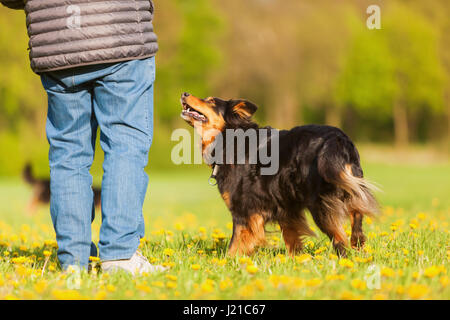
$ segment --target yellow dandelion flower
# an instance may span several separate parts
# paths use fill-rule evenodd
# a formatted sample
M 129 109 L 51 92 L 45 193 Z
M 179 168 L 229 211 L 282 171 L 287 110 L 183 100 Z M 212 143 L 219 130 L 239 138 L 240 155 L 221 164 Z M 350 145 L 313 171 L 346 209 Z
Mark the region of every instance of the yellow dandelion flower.
M 206 281 L 202 283 L 200 287 L 203 293 L 209 293 L 213 291 L 214 289 L 214 281 L 210 279 L 207 279 Z
M 227 262 L 227 260 L 225 259 L 222 259 L 218 260 L 216 264 L 220 266 L 224 266 Z
M 164 249 L 163 253 L 164 255 L 169 257 L 173 255 L 175 252 L 175 250 L 171 248 L 167 248 L 165 249 Z
M 109 283 L 106 287 L 107 291 L 111 292 L 115 292 L 116 291 L 116 287 L 114 285 L 110 284 Z
M 239 257 L 239 262 L 241 265 L 250 264 L 248 265 L 253 264 L 252 260 L 250 258 L 246 257 L 242 257 L 240 259 Z
M 254 287 L 251 285 L 245 285 L 239 289 L 238 292 L 239 295 L 245 298 L 252 296 L 253 296 L 254 292 Z
M 426 216 L 427 215 L 423 212 L 419 212 L 417 216 L 418 219 L 421 220 L 425 220 Z
M 233 286 L 233 282 L 228 277 L 224 279 L 225 280 L 220 281 L 219 285 L 219 289 L 223 291 L 229 288 L 232 288 Z
M 15 295 L 11 294 L 6 294 L 8 295 L 5 295 L 4 299 L 7 300 L 19 300 Z
M 144 283 L 139 283 L 135 285 L 136 289 L 142 292 L 147 293 L 151 293 L 152 291 L 152 289 L 148 286 L 147 282 L 142 282 Z
M 11 259 L 11 262 L 14 264 L 23 264 L 31 261 L 26 257 L 20 256 L 21 257 L 16 257 Z
M 343 300 L 350 300 L 355 299 L 355 295 L 352 292 L 348 291 L 343 291 L 340 298 Z
M 377 234 L 374 232 L 369 232 L 368 235 L 368 239 L 373 239 L 377 237 Z
M 304 263 L 308 262 L 312 260 L 312 256 L 308 254 L 302 254 L 300 255 L 295 257 L 296 262 L 299 263 Z
M 329 274 L 331 275 L 326 275 L 325 279 L 328 281 L 339 280 L 343 280 L 345 279 L 345 275 L 339 274 Z
M 259 270 L 257 266 L 253 265 L 248 265 L 246 269 L 248 273 L 253 274 L 257 273 Z
M 387 300 L 388 298 L 385 294 L 377 293 L 375 295 L 374 293 L 373 300 Z
M 353 268 L 354 264 L 351 260 L 344 258 L 339 261 L 339 265 L 342 266 L 346 267 L 350 269 Z
M 321 284 L 322 282 L 322 280 L 318 278 L 314 278 L 312 279 L 306 280 L 306 286 L 311 287 L 315 287 Z
M 154 281 L 150 284 L 152 284 L 152 286 L 161 288 L 164 287 L 164 283 L 161 281 Z
M 95 294 L 94 299 L 97 300 L 104 300 L 106 298 L 107 294 L 107 292 L 103 290 L 99 291 Z
M 447 276 L 442 276 L 440 279 L 440 284 L 444 287 L 448 286 L 449 282 L 449 277 Z
M 380 275 L 387 277 L 391 277 L 395 276 L 395 272 L 392 268 L 386 267 L 384 268 L 382 268 L 380 273 L 382 274 Z
M 363 281 L 359 279 L 353 279 L 351 282 L 351 286 L 355 288 L 356 289 L 362 290 L 366 289 L 366 285 L 365 281 Z
M 404 286 L 400 285 L 399 284 L 396 288 L 396 290 L 395 290 L 397 294 L 402 295 L 405 291 L 405 290 Z
M 177 287 L 177 283 L 173 281 L 169 281 L 166 283 L 166 287 L 170 289 L 175 289 Z
M 167 276 L 166 274 L 166 278 L 169 280 L 173 281 L 177 281 L 177 276 L 168 274 Z
M 28 271 L 27 268 L 21 265 L 18 265 L 15 270 L 16 274 L 18 274 L 20 276 L 26 276 L 28 275 Z
M 440 268 L 436 266 L 432 266 L 427 268 L 424 271 L 424 275 L 429 278 L 432 278 L 440 274 Z
M 192 266 L 191 264 L 191 269 L 194 270 L 198 270 L 202 267 L 198 264 L 193 264 Z
M 427 286 L 420 284 L 414 284 L 410 285 L 407 292 L 411 299 L 419 299 L 425 296 L 429 292 L 429 288 Z
M 47 284 L 46 281 L 42 280 L 37 282 L 36 282 L 33 287 L 35 291 L 39 294 L 42 294 L 45 290 L 47 288 Z
M 307 248 L 311 248 L 310 249 L 314 248 L 314 242 L 310 241 L 308 241 L 305 243 L 305 247 Z
M 319 254 L 327 250 L 327 248 L 323 246 L 318 249 L 314 251 L 314 254 L 318 255 Z
M 177 231 L 181 231 L 185 229 L 185 226 L 181 223 L 179 222 L 174 224 L 176 225 L 174 226 Z
M 79 300 L 81 297 L 79 291 L 75 290 L 65 290 L 55 289 L 52 291 L 52 295 L 55 299 L 60 300 Z

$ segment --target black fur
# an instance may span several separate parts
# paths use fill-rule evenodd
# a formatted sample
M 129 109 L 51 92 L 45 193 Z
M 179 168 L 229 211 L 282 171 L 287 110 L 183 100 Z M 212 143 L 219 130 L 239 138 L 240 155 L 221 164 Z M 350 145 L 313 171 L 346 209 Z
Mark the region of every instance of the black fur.
M 301 248 L 301 237 L 312 233 L 306 224 L 304 210 L 308 209 L 318 227 L 333 240 L 333 245 L 339 254 L 345 255 L 347 240 L 342 225 L 342 218 L 351 217 L 353 230 L 352 245 L 362 245 L 365 239 L 360 226 L 363 214 L 376 214 L 378 204 L 370 190 L 370 184 L 364 180 L 358 152 L 350 138 L 341 129 L 323 125 L 307 125 L 279 131 L 279 172 L 274 175 L 260 175 L 261 164 L 220 164 L 216 177 L 218 187 L 231 212 L 233 221 L 233 236 L 230 249 L 235 241 L 253 242 L 252 235 L 261 231 L 255 222 L 251 222 L 255 214 L 262 217 L 264 223 L 271 222 L 278 222 L 282 229 L 288 249 L 293 253 Z M 214 102 L 185 96 L 183 104 L 201 112 L 210 107 L 225 120 L 221 131 L 228 129 L 254 129 L 258 131 L 262 129 L 250 117 L 257 109 L 255 105 L 245 100 L 222 100 L 214 97 Z M 254 245 L 248 243 L 240 253 L 251 253 Z M 225 142 L 223 153 L 226 157 Z M 211 124 L 205 121 L 205 127 Z

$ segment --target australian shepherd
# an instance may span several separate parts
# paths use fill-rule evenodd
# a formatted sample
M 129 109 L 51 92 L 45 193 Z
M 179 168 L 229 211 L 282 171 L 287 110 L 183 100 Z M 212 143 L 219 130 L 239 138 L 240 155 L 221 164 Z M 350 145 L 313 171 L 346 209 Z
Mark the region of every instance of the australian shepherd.
M 315 234 L 308 226 L 305 214 L 306 208 L 310 212 L 314 221 L 321 231 L 329 237 L 337 253 L 342 256 L 346 255 L 349 241 L 343 227 L 344 219 L 349 218 L 351 222 L 351 229 L 350 245 L 354 248 L 363 246 L 366 240 L 362 228 L 363 216 L 377 214 L 378 204 L 373 194 L 374 186 L 364 179 L 359 154 L 353 142 L 344 132 L 335 127 L 323 125 L 306 125 L 287 130 L 278 130 L 279 170 L 273 175 L 262 175 L 260 171 L 261 163 L 246 161 L 240 164 L 225 162 L 211 164 L 220 194 L 231 212 L 233 224 L 233 232 L 228 252 L 231 255 L 249 255 L 265 242 L 265 224 L 269 222 L 279 223 L 288 253 L 293 255 L 302 250 L 302 237 Z M 202 99 L 184 92 L 181 97 L 182 118 L 193 127 L 201 136 L 201 147 L 204 158 L 219 134 L 228 130 L 263 130 L 251 119 L 258 106 L 246 100 L 224 100 L 213 97 Z M 249 154 L 247 150 L 245 156 L 248 160 Z

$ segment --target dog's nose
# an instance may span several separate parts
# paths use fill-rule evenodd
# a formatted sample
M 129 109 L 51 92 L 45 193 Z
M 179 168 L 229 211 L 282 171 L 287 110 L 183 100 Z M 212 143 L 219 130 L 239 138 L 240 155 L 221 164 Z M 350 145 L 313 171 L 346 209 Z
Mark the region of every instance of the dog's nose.
M 190 94 L 186 92 L 185 91 L 182 95 L 183 98 L 185 98 L 189 96 Z

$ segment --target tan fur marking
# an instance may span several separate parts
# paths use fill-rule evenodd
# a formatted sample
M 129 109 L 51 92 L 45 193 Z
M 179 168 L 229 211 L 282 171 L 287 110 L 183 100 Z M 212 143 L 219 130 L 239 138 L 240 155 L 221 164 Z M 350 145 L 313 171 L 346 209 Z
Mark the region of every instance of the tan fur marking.
M 228 251 L 228 255 L 233 256 L 237 254 L 240 255 L 251 255 L 254 251 L 255 248 L 265 243 L 264 222 L 264 217 L 260 214 L 253 214 L 249 219 L 246 226 L 238 225 L 234 226 L 232 241 Z
M 288 227 L 281 227 L 283 238 L 285 242 L 285 244 L 289 254 L 292 256 L 301 251 L 303 247 L 302 241 L 300 238 L 300 233 L 296 230 L 292 228 Z
M 245 102 L 241 102 L 239 103 L 233 107 L 233 111 L 237 113 L 240 117 L 245 118 L 249 118 L 251 115 L 248 111 L 243 108 L 245 106 Z
M 280 223 L 280 226 L 287 249 L 290 255 L 294 255 L 302 250 L 303 246 L 302 241 L 302 236 L 315 236 L 315 234 L 309 227 L 303 211 L 299 215 L 295 221 L 290 221 L 286 223 Z
M 214 142 L 216 135 L 222 132 L 225 126 L 225 121 L 221 114 L 216 113 L 213 109 L 215 105 L 212 97 L 203 100 L 191 95 L 185 98 L 185 102 L 191 107 L 205 115 L 207 119 L 207 122 L 195 121 L 191 118 L 190 123 L 195 129 L 202 139 L 201 143 L 202 153 L 204 157 L 207 153 L 209 145 Z
M 222 197 L 226 204 L 229 209 L 230 207 L 230 197 L 229 192 L 224 192 L 222 195 Z

